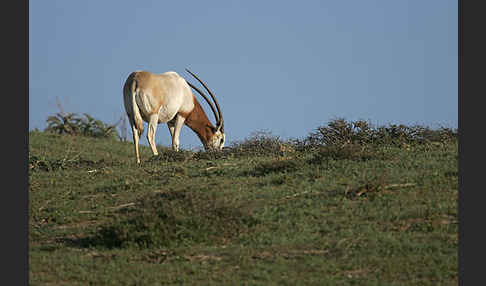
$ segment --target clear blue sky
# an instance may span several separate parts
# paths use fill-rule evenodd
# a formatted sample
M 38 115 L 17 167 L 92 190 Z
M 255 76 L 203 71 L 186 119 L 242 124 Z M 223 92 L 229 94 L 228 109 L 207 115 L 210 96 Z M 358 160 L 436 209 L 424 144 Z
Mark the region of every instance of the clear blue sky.
M 255 131 L 265 130 L 284 138 L 302 138 L 318 127 L 337 117 L 353 120 L 363 119 L 375 124 L 423 124 L 434 128 L 442 126 L 458 128 L 458 2 L 450 0 L 422 0 L 248 1 L 98 1 L 51 0 L 47 1 L 30 1 L 29 24 L 29 129 L 45 129 L 47 117 L 59 111 L 56 102 L 56 97 L 66 112 L 87 113 L 107 123 L 115 123 L 124 113 L 121 86 L 132 71 L 143 69 L 158 73 L 173 70 L 195 83 L 183 69 L 189 68 L 206 82 L 218 98 L 223 111 L 228 142 L 243 139 Z M 188 149 L 201 147 L 198 137 L 187 127 L 182 128 L 181 147 Z M 166 124 L 160 124 L 157 131 L 156 144 L 170 146 L 170 137 Z M 196 95 L 212 121 L 213 116 L 201 97 Z M 142 143 L 147 144 L 144 132 Z

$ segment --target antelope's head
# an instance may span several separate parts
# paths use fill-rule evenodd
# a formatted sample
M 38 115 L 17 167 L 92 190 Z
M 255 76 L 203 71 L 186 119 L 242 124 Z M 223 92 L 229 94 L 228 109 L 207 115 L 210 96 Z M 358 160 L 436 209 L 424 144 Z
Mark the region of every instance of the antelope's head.
M 207 140 L 204 144 L 205 150 L 222 150 L 224 146 L 225 142 L 224 122 L 222 113 L 221 109 L 214 95 L 211 91 L 202 80 L 201 80 L 193 73 L 187 69 L 185 70 L 192 75 L 195 79 L 199 81 L 208 92 L 215 104 L 216 108 L 205 94 L 198 88 L 189 82 L 185 81 L 204 98 L 207 102 L 212 110 L 215 117 L 216 123 L 216 127 L 211 126 L 211 135 L 210 133 Z
M 225 135 L 224 131 L 220 130 L 216 130 L 213 134 L 213 135 L 209 140 L 205 146 L 205 149 L 208 150 L 222 150 L 224 146 L 225 142 Z

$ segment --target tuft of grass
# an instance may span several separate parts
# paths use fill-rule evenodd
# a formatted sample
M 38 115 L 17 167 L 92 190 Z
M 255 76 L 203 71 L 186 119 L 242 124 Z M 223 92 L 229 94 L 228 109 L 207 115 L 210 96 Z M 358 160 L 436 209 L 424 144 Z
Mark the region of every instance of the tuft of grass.
M 135 208 L 121 218 L 117 217 L 110 223 L 101 227 L 98 233 L 93 240 L 93 244 L 111 248 L 136 247 L 140 248 L 161 247 L 172 247 L 180 245 L 189 246 L 196 244 L 203 244 L 212 245 L 226 242 L 244 232 L 248 232 L 259 221 L 250 214 L 243 211 L 241 207 L 232 203 L 201 192 L 193 191 L 177 191 L 145 196 L 138 201 Z
M 226 159 L 232 157 L 233 155 L 233 150 L 230 148 L 223 148 L 223 150 L 222 151 L 212 150 L 206 150 L 208 151 L 201 150 L 195 153 L 194 155 L 194 159 L 199 160 L 209 160 L 209 161 Z
M 147 160 L 148 163 L 163 162 L 185 162 L 189 160 L 194 157 L 194 153 L 190 151 L 183 150 L 177 151 L 167 148 L 158 148 L 159 153 L 157 156 L 153 156 Z
M 53 171 L 69 169 L 90 167 L 103 166 L 105 163 L 103 159 L 96 161 L 91 160 L 80 157 L 70 158 L 55 159 L 51 159 L 40 156 L 33 155 L 29 154 L 29 172 L 36 171 Z
M 374 145 L 361 145 L 354 143 L 355 144 L 337 145 L 331 145 L 319 146 L 312 157 L 308 162 L 315 164 L 327 163 L 331 160 L 349 160 L 356 161 L 379 160 L 386 160 L 392 158 L 392 153 L 387 153 L 382 149 Z
M 274 160 L 266 162 L 263 162 L 257 165 L 251 173 L 256 176 L 264 176 L 268 174 L 275 173 L 289 173 L 297 171 L 301 167 L 300 161 L 296 160 L 288 159 L 290 160 Z

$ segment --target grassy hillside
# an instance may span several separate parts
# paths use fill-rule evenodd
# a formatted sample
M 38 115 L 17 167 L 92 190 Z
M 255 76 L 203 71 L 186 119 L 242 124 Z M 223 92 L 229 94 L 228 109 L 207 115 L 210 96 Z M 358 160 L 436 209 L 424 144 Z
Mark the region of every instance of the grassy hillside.
M 336 120 L 301 139 L 285 141 L 268 134 L 257 133 L 219 153 L 182 151 L 177 153 L 158 145 L 160 156 L 152 157 L 148 147 L 141 146 L 142 165 L 136 165 L 132 143 L 115 140 L 35 131 L 29 133 L 29 277 L 31 285 L 170 285 L 174 284 L 267 285 L 457 285 L 457 235 L 458 157 L 457 134 L 449 130 L 434 131 L 419 127 L 391 126 L 372 129 L 362 122 L 349 123 Z

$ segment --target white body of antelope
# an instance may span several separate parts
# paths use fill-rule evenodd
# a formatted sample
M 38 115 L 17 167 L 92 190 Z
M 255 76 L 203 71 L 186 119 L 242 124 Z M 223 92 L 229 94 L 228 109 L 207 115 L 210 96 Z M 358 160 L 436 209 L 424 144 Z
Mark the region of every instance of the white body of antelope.
M 197 134 L 206 150 L 221 150 L 224 146 L 225 138 L 223 117 L 220 107 L 214 95 L 204 83 L 194 74 L 186 69 L 189 73 L 199 81 L 208 92 L 216 105 L 216 110 L 207 96 L 199 89 L 173 71 L 157 74 L 147 71 L 136 71 L 131 73 L 125 82 L 123 89 L 124 106 L 131 126 L 137 163 L 140 163 L 139 146 L 139 138 L 144 132 L 143 121 L 148 123 L 147 139 L 154 155 L 158 155 L 155 143 L 155 135 L 158 123 L 167 123 L 172 139 L 172 150 L 179 151 L 179 134 L 184 123 Z M 215 126 L 211 123 L 203 109 L 191 91 L 191 87 L 197 91 L 207 101 L 213 112 L 216 120 Z

